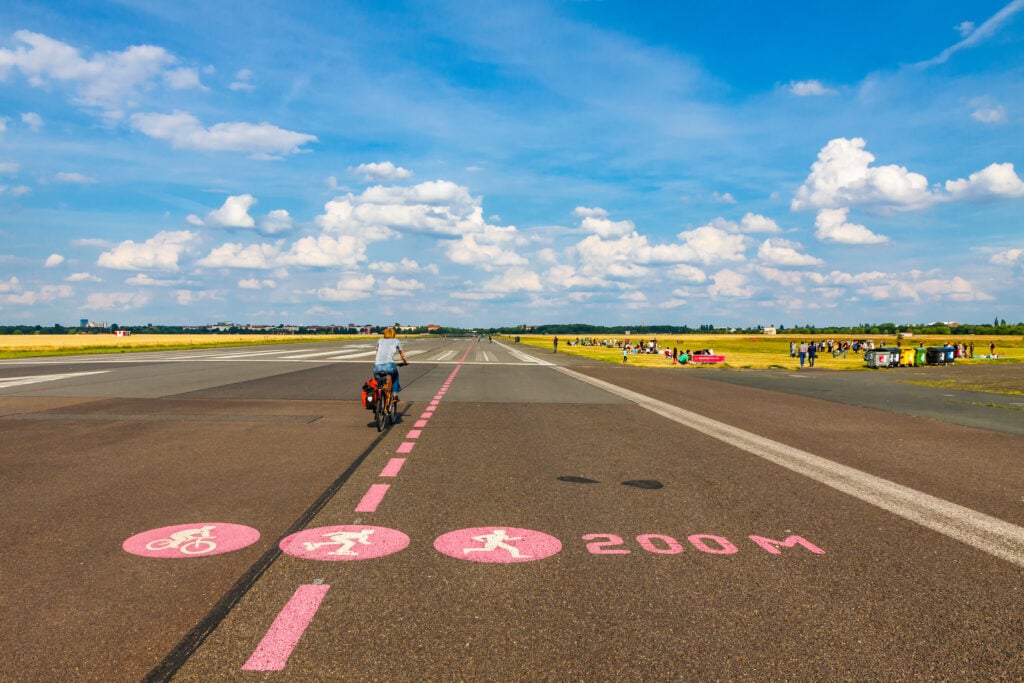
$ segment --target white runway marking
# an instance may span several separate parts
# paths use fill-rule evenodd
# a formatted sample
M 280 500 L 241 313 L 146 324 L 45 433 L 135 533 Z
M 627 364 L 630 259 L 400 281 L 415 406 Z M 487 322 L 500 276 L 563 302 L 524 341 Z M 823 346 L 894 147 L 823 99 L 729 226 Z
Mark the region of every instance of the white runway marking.
M 629 400 L 648 410 L 824 484 L 894 514 L 1024 568 L 1024 528 L 864 472 L 665 403 L 661 401 L 556 365 L 555 370 Z
M 92 371 L 84 372 L 59 374 L 39 375 L 18 377 L 6 378 L 0 378 L 0 389 L 37 383 L 60 380 L 89 375 L 100 374 L 108 371 Z

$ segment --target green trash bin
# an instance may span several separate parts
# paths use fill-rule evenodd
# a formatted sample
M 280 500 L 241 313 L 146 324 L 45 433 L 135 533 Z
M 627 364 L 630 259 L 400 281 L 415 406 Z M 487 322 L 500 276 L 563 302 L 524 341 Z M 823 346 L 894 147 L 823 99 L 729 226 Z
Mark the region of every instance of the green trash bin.
M 914 367 L 927 365 L 927 351 L 924 347 L 919 347 L 914 349 Z

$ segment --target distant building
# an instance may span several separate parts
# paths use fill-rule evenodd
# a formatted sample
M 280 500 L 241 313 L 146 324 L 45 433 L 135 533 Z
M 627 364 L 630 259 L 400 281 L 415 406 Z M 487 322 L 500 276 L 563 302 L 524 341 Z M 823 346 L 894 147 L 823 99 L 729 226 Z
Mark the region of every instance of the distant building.
M 773 326 L 766 326 L 761 329 L 762 334 L 769 335 L 776 335 L 778 330 Z
M 79 327 L 82 328 L 87 328 L 89 324 L 89 323 L 88 319 L 80 319 L 80 323 Z

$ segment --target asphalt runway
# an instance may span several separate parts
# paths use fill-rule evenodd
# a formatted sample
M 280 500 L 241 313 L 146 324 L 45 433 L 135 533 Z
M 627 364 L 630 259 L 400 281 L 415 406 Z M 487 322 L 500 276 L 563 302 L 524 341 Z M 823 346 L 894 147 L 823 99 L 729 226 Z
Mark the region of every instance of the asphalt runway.
M 659 370 L 604 365 L 509 344 L 435 339 L 408 342 L 400 423 L 379 435 L 357 399 L 373 353 L 364 342 L 0 362 L 0 494 L 6 513 L 2 518 L 0 679 L 13 681 L 262 680 L 329 681 L 518 680 L 1015 680 L 1024 678 L 1024 617 L 1020 608 L 1024 561 L 1024 452 L 1019 409 L 990 407 L 949 390 L 903 385 L 883 373 L 819 373 L 796 379 L 771 373 Z

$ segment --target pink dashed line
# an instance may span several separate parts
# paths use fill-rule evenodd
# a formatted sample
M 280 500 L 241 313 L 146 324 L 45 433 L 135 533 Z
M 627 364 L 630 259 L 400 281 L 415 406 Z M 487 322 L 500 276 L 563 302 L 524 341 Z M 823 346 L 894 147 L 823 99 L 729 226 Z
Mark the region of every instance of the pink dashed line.
M 433 416 L 433 410 L 429 410 L 423 412 L 420 417 L 421 420 L 426 420 Z
M 372 484 L 355 509 L 355 512 L 374 512 L 382 501 L 390 486 L 389 484 Z
M 290 655 L 317 611 L 330 586 L 325 584 L 307 584 L 299 587 L 278 615 L 254 652 L 241 668 L 246 671 L 279 671 L 284 669 Z
M 396 449 L 396 453 L 405 454 L 412 452 L 414 446 L 414 442 L 409 441 L 405 441 Z
M 414 427 L 418 428 L 422 428 L 426 426 L 427 424 L 427 420 L 425 419 L 421 419 L 423 420 L 418 420 L 414 423 Z
M 423 431 L 419 429 L 414 429 L 409 431 L 406 437 L 408 439 L 418 439 Z
M 401 458 L 392 458 L 381 472 L 379 476 L 382 477 L 396 477 L 407 459 Z

